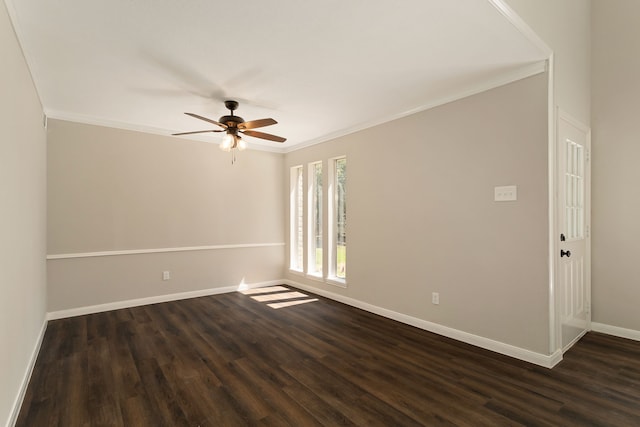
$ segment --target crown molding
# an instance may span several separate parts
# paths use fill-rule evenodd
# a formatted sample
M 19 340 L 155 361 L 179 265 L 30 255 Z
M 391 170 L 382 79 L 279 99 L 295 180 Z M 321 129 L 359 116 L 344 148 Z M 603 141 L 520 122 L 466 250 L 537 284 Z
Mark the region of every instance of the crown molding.
M 547 71 L 547 61 L 543 60 L 525 64 L 515 70 L 496 74 L 493 78 L 488 79 L 479 84 L 470 85 L 450 94 L 430 101 L 415 108 L 396 114 L 379 119 L 365 122 L 324 136 L 319 138 L 299 143 L 295 145 L 284 149 L 284 153 L 288 153 L 300 150 L 315 145 L 327 142 L 354 133 L 380 125 L 412 115 L 480 93 Z
M 107 119 L 86 115 L 51 109 L 45 109 L 44 112 L 49 119 L 53 119 L 77 123 L 118 129 L 145 133 L 174 138 L 177 140 L 187 140 L 214 144 L 219 145 L 222 141 L 209 139 L 203 136 L 188 135 L 180 136 L 174 136 L 170 134 L 175 131 L 166 129 L 120 121 Z M 284 152 L 283 148 L 264 146 L 260 144 L 256 144 L 247 140 L 247 148 L 253 150 L 280 153 Z
M 517 30 L 531 42 L 534 44 L 545 53 L 547 57 L 552 56 L 553 51 L 549 45 L 543 40 L 504 0 L 488 0 Z

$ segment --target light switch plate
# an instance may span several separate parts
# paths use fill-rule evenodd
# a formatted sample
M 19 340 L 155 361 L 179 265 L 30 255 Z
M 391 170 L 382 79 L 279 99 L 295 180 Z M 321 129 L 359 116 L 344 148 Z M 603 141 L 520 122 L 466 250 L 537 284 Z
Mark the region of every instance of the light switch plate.
M 517 186 L 513 185 L 511 186 L 502 186 L 494 188 L 494 201 L 517 201 Z

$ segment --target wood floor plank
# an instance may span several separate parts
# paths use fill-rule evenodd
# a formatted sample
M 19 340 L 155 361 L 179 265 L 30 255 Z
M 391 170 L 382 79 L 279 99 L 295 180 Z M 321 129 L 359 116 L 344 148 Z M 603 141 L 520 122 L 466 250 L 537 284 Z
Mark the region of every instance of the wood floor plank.
M 368 394 L 372 395 L 413 419 L 418 420 L 425 425 L 430 425 L 432 419 L 439 420 L 434 424 L 477 425 L 503 425 L 507 422 L 506 418 L 479 409 L 487 402 L 486 398 L 479 396 L 457 387 L 453 381 L 447 386 L 437 382 L 433 382 L 428 378 L 417 372 L 409 373 L 396 370 L 394 366 L 388 362 L 378 365 L 364 359 L 359 359 L 356 363 L 358 370 L 340 368 L 342 362 L 338 360 L 327 361 L 327 366 L 336 367 L 347 373 L 348 378 L 353 382 L 360 385 L 367 390 Z M 380 369 L 381 365 L 388 369 Z
M 88 349 L 87 359 L 88 365 L 88 376 L 87 401 L 89 414 L 91 418 L 91 425 L 119 425 L 123 424 L 121 414 L 122 414 L 117 393 L 105 393 L 105 390 L 115 390 L 115 384 L 110 366 L 110 360 L 109 347 L 106 338 L 91 339 Z
M 64 396 L 64 403 L 58 405 L 54 404 L 59 414 L 59 425 L 79 425 L 90 424 L 91 415 L 89 409 L 87 398 L 88 379 L 87 368 L 87 352 L 75 352 L 63 358 L 60 372 L 64 372 L 66 375 L 58 377 L 58 391 L 57 395 Z M 81 423 L 77 422 L 82 419 Z
M 640 426 L 640 343 L 590 332 L 565 355 L 563 361 L 552 371 L 433 334 L 304 292 L 319 301 L 275 309 L 252 297 L 262 293 L 258 289 L 250 294 L 232 293 L 92 314 L 49 322 L 16 426 L 328 426 L 351 425 L 382 426 Z M 282 291 L 264 291 L 277 300 Z
M 356 424 L 336 408 L 333 407 L 311 390 L 310 390 L 300 383 L 296 383 L 284 388 L 285 393 L 290 397 L 290 399 L 306 409 L 311 415 L 314 421 L 324 426 L 356 426 Z
M 284 387 L 294 384 L 293 378 L 283 382 L 279 378 L 286 374 L 274 375 L 275 370 L 273 366 L 266 369 L 264 365 L 247 359 L 241 359 L 236 362 L 237 368 L 243 372 L 243 377 L 250 381 L 260 395 L 264 396 L 265 402 L 270 405 L 272 412 L 264 418 L 259 424 L 271 425 L 278 420 L 284 425 L 298 426 L 303 425 L 322 425 L 312 418 L 310 413 L 290 398 L 284 391 Z

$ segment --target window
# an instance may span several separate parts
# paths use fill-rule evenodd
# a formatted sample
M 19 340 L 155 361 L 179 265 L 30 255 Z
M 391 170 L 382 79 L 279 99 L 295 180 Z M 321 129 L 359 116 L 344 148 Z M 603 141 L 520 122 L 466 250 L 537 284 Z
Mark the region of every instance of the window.
M 565 209 L 565 225 L 569 240 L 584 238 L 585 223 L 584 206 L 584 166 L 585 160 L 584 151 L 584 147 L 574 142 L 567 139 L 566 146 L 565 198 L 566 202 Z
M 346 204 L 347 159 L 344 157 L 333 159 L 332 163 L 330 192 L 332 193 L 330 200 L 332 204 L 330 208 L 331 227 L 330 238 L 331 257 L 329 266 L 330 270 L 330 276 L 341 281 L 346 280 L 346 221 L 347 217 Z
M 308 274 L 322 277 L 323 271 L 323 187 L 322 183 L 323 179 L 322 162 L 318 162 L 309 164 L 309 195 L 308 200 L 309 208 L 308 210 L 309 218 L 308 222 L 309 226 L 308 240 L 309 244 L 308 261 L 308 267 L 307 272 Z
M 290 269 L 298 271 L 303 271 L 303 257 L 304 253 L 303 238 L 303 221 L 304 217 L 303 208 L 303 166 L 296 166 L 291 168 L 290 185 Z
M 305 172 L 302 165 L 292 167 L 290 180 L 290 271 L 301 273 L 305 272 L 309 277 L 342 287 L 346 286 L 346 272 L 347 210 L 346 205 L 347 157 L 341 156 L 329 160 L 327 164 L 322 161 L 315 161 L 308 164 Z M 304 194 L 304 185 L 308 191 Z M 327 172 L 325 182 L 325 167 Z

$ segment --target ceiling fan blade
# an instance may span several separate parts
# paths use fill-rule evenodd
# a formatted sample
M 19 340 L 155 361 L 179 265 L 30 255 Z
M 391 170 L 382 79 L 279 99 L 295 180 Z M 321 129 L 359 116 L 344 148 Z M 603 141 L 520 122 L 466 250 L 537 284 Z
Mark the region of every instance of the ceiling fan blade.
M 267 118 L 265 119 L 253 120 L 239 124 L 238 127 L 240 129 L 251 129 L 268 126 L 275 124 L 277 124 L 277 121 L 271 118 Z
M 270 134 L 257 131 L 247 130 L 245 131 L 241 131 L 243 134 L 258 138 L 269 140 L 276 142 L 281 142 L 281 143 L 286 141 L 286 138 Z
M 224 132 L 224 130 L 203 130 L 201 131 L 193 131 L 177 133 L 172 134 L 172 136 L 175 136 L 193 134 L 205 133 L 214 132 Z
M 199 115 L 192 113 L 185 112 L 185 114 L 198 119 L 217 125 L 223 128 L 223 129 L 227 129 L 227 127 L 226 125 Z

